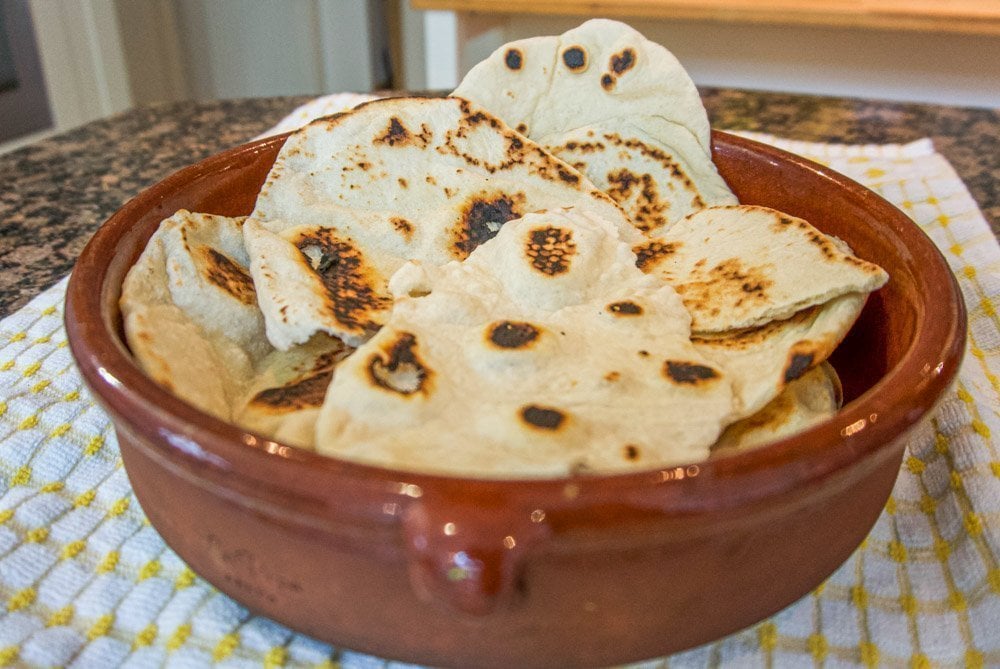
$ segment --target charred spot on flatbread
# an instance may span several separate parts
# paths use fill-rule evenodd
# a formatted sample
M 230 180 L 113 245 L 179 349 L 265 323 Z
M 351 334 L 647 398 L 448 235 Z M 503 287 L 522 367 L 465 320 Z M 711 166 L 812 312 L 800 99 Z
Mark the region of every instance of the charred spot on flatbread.
M 355 331 L 363 331 L 377 328 L 378 324 L 372 320 L 371 314 L 387 308 L 391 302 L 389 297 L 380 293 L 376 288 L 379 282 L 376 273 L 366 263 L 362 252 L 348 240 L 338 238 L 333 228 L 318 228 L 299 237 L 294 243 L 302 254 L 307 264 L 320 279 L 328 297 L 326 306 L 337 322 Z
M 728 308 L 742 307 L 746 303 L 766 304 L 770 298 L 769 288 L 774 284 L 764 267 L 745 267 L 740 259 L 734 257 L 723 261 L 708 270 L 697 269 L 691 272 L 690 276 L 674 286 L 687 307 L 694 312 L 706 312 L 715 315 Z
M 397 216 L 389 219 L 394 228 L 406 241 L 410 241 L 413 235 L 414 227 L 412 223 L 404 217 Z
M 636 246 L 632 250 L 636 257 L 636 266 L 643 272 L 648 273 L 654 269 L 659 262 L 677 250 L 681 246 L 681 242 L 665 242 L 657 240 L 652 240 Z
M 417 342 L 415 335 L 405 332 L 400 332 L 388 348 L 384 348 L 371 356 L 368 362 L 369 379 L 376 386 L 400 395 L 407 396 L 417 393 L 428 394 L 432 371 L 421 361 L 416 352 Z
M 636 54 L 634 49 L 630 48 L 624 48 L 621 52 L 612 55 L 609 61 L 609 66 L 614 74 L 619 76 L 634 66 L 636 62 Z
M 818 231 L 813 230 L 808 236 L 809 242 L 817 247 L 826 260 L 832 260 L 839 255 L 837 247 L 830 238 Z M 846 258 L 853 258 L 853 256 L 849 256 Z
M 566 67 L 575 72 L 582 72 L 586 70 L 588 62 L 586 50 L 582 46 L 575 45 L 565 49 L 562 53 L 562 60 Z
M 462 115 L 458 122 L 458 128 L 455 134 L 460 137 L 464 137 L 468 135 L 468 131 L 480 125 L 485 124 L 495 129 L 500 129 L 502 122 L 494 116 L 481 109 L 474 109 L 472 104 L 468 100 L 462 99 L 458 99 L 460 108 Z
M 578 184 L 580 180 L 579 174 L 574 173 L 560 166 L 557 170 L 557 174 L 560 180 L 573 185 Z
M 627 167 L 623 167 L 608 173 L 608 186 L 604 191 L 609 195 L 619 204 L 630 197 L 633 191 L 640 180 L 639 176 L 630 172 Z
M 422 148 L 426 147 L 433 137 L 430 129 L 426 124 L 422 124 L 420 132 L 414 132 L 407 128 L 398 116 L 391 116 L 387 127 L 383 133 L 375 137 L 373 142 L 377 144 L 385 144 L 391 147 L 410 145 L 414 145 Z
M 787 227 L 795 226 L 804 229 L 808 227 L 808 223 L 801 219 L 797 219 L 788 215 L 783 214 L 779 212 L 776 217 L 775 222 L 772 228 L 776 232 L 780 233 L 784 232 Z
M 528 132 L 528 126 L 524 123 L 523 122 L 518 124 L 516 128 L 517 132 L 523 134 L 521 135 L 526 135 Z
M 783 378 L 786 384 L 801 377 L 814 366 L 815 360 L 815 353 L 810 351 L 800 350 L 797 348 L 791 351 L 786 365 L 784 371 Z
M 641 449 L 636 444 L 626 444 L 623 448 L 622 453 L 625 460 L 632 462 L 638 461 L 641 456 Z
M 681 165 L 671 154 L 659 147 L 635 137 L 624 137 L 617 133 L 609 132 L 603 134 L 603 139 L 612 145 L 627 150 L 637 152 L 647 158 L 660 164 L 665 172 L 669 173 L 672 187 L 691 193 L 690 207 L 697 209 L 704 207 L 705 203 L 692 179 L 684 170 Z M 651 175 L 646 175 L 655 183 Z
M 641 306 L 631 301 L 626 300 L 612 303 L 606 306 L 608 312 L 618 316 L 638 316 L 643 314 L 643 310 Z
M 630 48 L 625 48 L 620 52 L 612 55 L 609 59 L 608 63 L 609 71 L 602 75 L 600 83 L 603 88 L 607 91 L 613 90 L 617 82 L 617 79 L 634 66 L 636 62 L 636 53 L 634 49 Z
M 520 411 L 520 416 L 523 421 L 529 425 L 535 428 L 548 431 L 557 431 L 567 421 L 567 415 L 561 411 L 554 408 L 536 405 L 529 405 L 524 407 Z
M 282 385 L 265 389 L 258 393 L 250 400 L 250 404 L 256 409 L 272 414 L 279 414 L 311 408 L 321 407 L 324 401 L 327 388 L 333 376 L 336 365 L 354 349 L 343 348 L 321 354 L 305 369 L 298 370 L 298 375 Z
M 649 173 L 637 175 L 624 167 L 610 172 L 606 176 L 609 185 L 605 191 L 617 202 L 624 205 L 634 197 L 634 203 L 627 208 L 636 228 L 647 233 L 656 228 L 664 226 L 668 220 L 665 213 L 670 207 L 669 201 L 661 198 L 654 179 Z
M 209 246 L 202 246 L 201 253 L 204 261 L 203 274 L 207 281 L 215 285 L 242 303 L 251 306 L 255 306 L 257 302 L 256 293 L 253 282 L 246 269 L 226 255 Z
M 504 61 L 505 64 L 508 69 L 516 71 L 521 69 L 523 65 L 523 54 L 519 49 L 513 48 L 509 48 L 505 54 Z
M 567 272 L 570 266 L 571 258 L 576 254 L 576 248 L 571 230 L 552 226 L 537 228 L 530 231 L 525 253 L 533 268 L 546 275 L 553 276 Z
M 635 186 L 640 182 L 640 178 L 625 167 L 608 173 L 606 177 L 609 185 L 605 190 L 615 201 L 620 203 L 631 195 Z
M 523 216 L 525 197 L 523 193 L 480 193 L 469 198 L 461 211 L 460 219 L 453 232 L 452 255 L 459 260 L 464 260 L 479 245 L 493 238 L 499 231 L 501 226 L 506 222 Z
M 550 146 L 546 147 L 555 155 L 571 165 L 582 174 L 586 174 L 588 170 L 588 162 L 581 157 L 605 151 L 606 146 L 603 142 L 597 141 L 580 141 L 570 140 L 564 144 L 557 146 Z M 613 195 L 605 187 L 604 192 L 615 199 Z
M 305 377 L 283 386 L 265 389 L 254 396 L 250 403 L 259 409 L 265 409 L 272 413 L 283 413 L 310 408 L 317 408 L 322 406 L 329 383 L 333 376 L 333 369 Z
M 666 377 L 679 384 L 690 385 L 697 385 L 716 380 L 719 376 L 718 371 L 711 367 L 691 362 L 681 361 L 667 360 L 664 364 L 663 372 Z
M 389 121 L 389 125 L 384 134 L 375 138 L 376 142 L 389 144 L 391 147 L 399 143 L 403 143 L 410 139 L 411 135 L 408 129 L 402 123 L 398 117 L 392 116 Z
M 508 349 L 515 349 L 527 347 L 537 340 L 541 333 L 537 327 L 527 322 L 502 321 L 489 326 L 489 340 L 498 347 Z

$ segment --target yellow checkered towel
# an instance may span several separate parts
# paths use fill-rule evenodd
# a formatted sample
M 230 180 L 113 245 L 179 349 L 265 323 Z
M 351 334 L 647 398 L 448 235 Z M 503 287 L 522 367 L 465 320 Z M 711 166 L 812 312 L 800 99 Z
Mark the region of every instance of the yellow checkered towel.
M 969 353 L 954 391 L 944 400 L 935 420 L 913 439 L 891 499 L 868 538 L 848 561 L 817 590 L 770 619 L 721 641 L 651 663 L 671 667 L 800 665 L 861 666 L 1000 666 L 1000 448 L 991 435 L 1000 434 L 1000 325 L 995 306 L 1000 298 L 1000 247 L 960 179 L 927 139 L 903 146 L 842 146 L 793 142 L 755 136 L 828 165 L 880 192 L 914 219 L 936 241 L 958 277 L 970 311 Z M 320 643 L 252 614 L 193 574 L 150 527 L 129 488 L 109 422 L 82 385 L 69 354 L 62 325 L 64 280 L 0 323 L 0 665 L 101 667 L 120 666 L 383 666 L 383 661 Z

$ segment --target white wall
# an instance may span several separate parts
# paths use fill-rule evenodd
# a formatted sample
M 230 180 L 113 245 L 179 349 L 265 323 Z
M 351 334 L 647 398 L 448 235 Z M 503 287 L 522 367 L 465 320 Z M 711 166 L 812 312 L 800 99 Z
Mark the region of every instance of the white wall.
M 473 63 L 507 40 L 540 34 L 557 34 L 577 24 L 585 18 L 511 18 L 489 30 L 480 29 L 498 17 L 480 17 L 478 28 L 461 34 L 462 26 L 450 12 L 420 12 L 410 9 L 408 0 L 299 0 L 283 2 L 259 0 L 29 0 L 47 89 L 57 132 L 150 101 L 293 94 L 316 94 L 341 90 L 369 90 L 384 78 L 379 50 L 385 45 L 383 2 L 399 2 L 405 88 L 450 89 Z M 993 107 L 1000 107 L 1000 37 L 800 26 L 745 25 L 711 22 L 634 20 L 633 25 L 675 52 L 699 84 Z
M 55 129 L 62 130 L 127 109 L 131 104 L 131 95 L 113 0 L 82 0 L 78 2 L 55 2 L 47 0 L 31 0 L 30 7 L 36 39 Z
M 964 106 L 1000 107 L 1000 36 L 989 36 L 863 29 L 855 28 L 742 24 L 701 21 L 660 21 L 629 19 L 631 25 L 674 52 L 698 84 L 731 87 L 937 103 Z M 558 34 L 582 22 L 586 17 L 513 17 L 503 20 L 495 30 L 482 32 L 471 48 L 465 48 L 455 66 L 443 59 L 427 66 L 437 68 L 437 81 L 457 81 L 479 57 L 506 41 L 542 34 Z M 427 44 L 461 44 L 456 35 L 438 31 L 425 35 Z M 447 24 L 439 20 L 424 29 Z
M 427 65 L 424 23 L 426 13 L 411 9 L 409 0 L 397 0 L 399 8 L 399 59 L 401 67 L 399 82 L 400 87 L 409 90 L 420 90 L 428 88 L 427 77 Z
M 369 24 L 370 3 L 351 0 L 300 0 L 293 2 L 249 2 L 245 0 L 184 0 L 175 3 L 184 64 L 192 96 L 197 99 L 316 94 L 340 90 L 365 91 L 371 89 L 381 75 L 379 59 L 372 49 L 382 43 Z
M 382 50 L 388 47 L 382 0 L 192 0 L 28 0 L 46 88 L 57 132 L 143 104 L 160 101 L 313 94 L 347 90 L 365 91 L 384 83 L 386 74 Z
M 178 15 L 178 3 L 173 0 L 114 0 L 124 60 L 126 64 L 133 104 L 141 104 L 149 102 L 188 99 L 191 95 L 191 88 L 184 67 L 184 50 L 191 45 L 181 39 Z

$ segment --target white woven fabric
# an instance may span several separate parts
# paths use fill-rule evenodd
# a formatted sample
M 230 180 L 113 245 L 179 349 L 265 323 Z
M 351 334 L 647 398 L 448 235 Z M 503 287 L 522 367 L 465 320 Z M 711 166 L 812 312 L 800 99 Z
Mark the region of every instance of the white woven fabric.
M 927 139 L 904 146 L 835 146 L 759 138 L 821 161 L 882 193 L 924 228 L 944 253 L 959 279 L 970 310 L 969 352 L 955 391 L 946 398 L 934 421 L 912 441 L 892 497 L 867 540 L 823 586 L 769 620 L 719 642 L 640 666 L 702 667 L 713 666 L 1000 666 L 1000 450 L 994 435 L 1000 435 L 1000 319 L 1000 247 L 960 179 Z M 385 666 L 384 661 L 324 645 L 253 615 L 195 575 L 163 542 L 145 518 L 131 492 L 108 420 L 84 388 L 67 349 L 62 322 L 64 280 L 0 323 L 0 665 L 94 667 Z

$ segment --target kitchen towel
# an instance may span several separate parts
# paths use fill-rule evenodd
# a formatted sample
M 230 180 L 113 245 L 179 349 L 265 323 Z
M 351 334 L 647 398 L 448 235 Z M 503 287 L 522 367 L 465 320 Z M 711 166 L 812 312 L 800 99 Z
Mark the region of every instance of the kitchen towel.
M 892 497 L 865 542 L 822 586 L 773 617 L 739 633 L 700 648 L 636 665 L 644 667 L 851 666 L 1000 666 L 1000 438 L 1000 317 L 1000 246 L 955 171 L 927 139 L 904 145 L 852 146 L 796 142 L 755 134 L 755 138 L 815 159 L 878 191 L 912 217 L 939 246 L 958 278 L 969 309 L 968 353 L 957 383 L 928 425 L 911 439 Z M 315 641 L 248 611 L 194 574 L 162 541 L 133 498 L 109 421 L 84 388 L 68 350 L 62 322 L 65 279 L 0 323 L 0 666 L 135 667 L 376 667 L 401 665 Z M 285 127 L 294 127 L 310 116 L 299 109 Z M 327 112 L 332 108 L 328 98 L 318 106 Z

